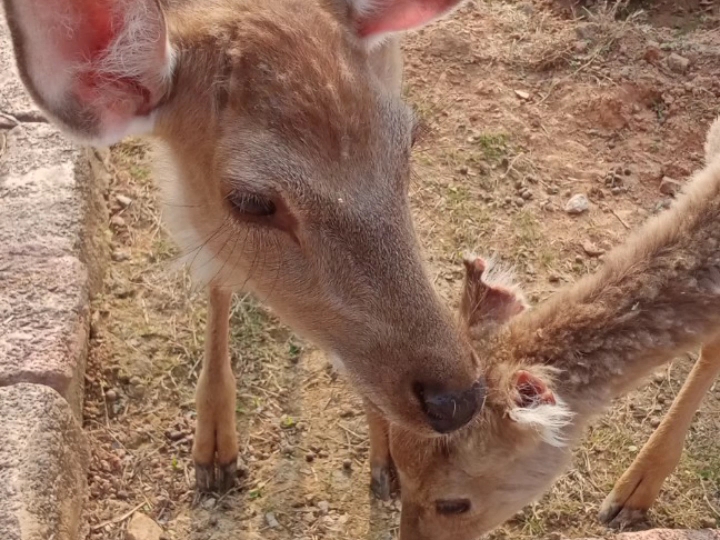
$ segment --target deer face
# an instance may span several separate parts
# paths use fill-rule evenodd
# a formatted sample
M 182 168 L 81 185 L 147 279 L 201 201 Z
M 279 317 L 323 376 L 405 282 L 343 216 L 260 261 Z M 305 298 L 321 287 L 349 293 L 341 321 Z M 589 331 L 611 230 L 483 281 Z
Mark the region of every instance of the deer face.
M 230 288 L 251 290 L 295 329 L 338 357 L 361 392 L 393 420 L 426 434 L 453 431 L 470 420 L 480 405 L 483 390 L 469 346 L 438 300 L 424 271 L 410 216 L 407 194 L 410 152 L 415 123 L 411 110 L 398 98 L 398 75 L 392 52 L 393 43 L 376 44 L 388 34 L 423 25 L 453 8 L 459 1 L 437 0 L 333 1 L 275 0 L 259 3 L 242 0 L 172 1 L 166 10 L 155 0 L 5 0 L 21 73 L 34 98 L 63 129 L 87 142 L 111 143 L 128 134 L 150 133 L 158 137 L 164 158 L 165 219 L 199 280 Z
M 390 426 L 391 454 L 400 477 L 402 499 L 401 540 L 474 540 L 506 520 L 545 492 L 567 464 L 569 457 L 568 438 L 573 438 L 572 413 L 551 388 L 552 371 L 542 366 L 525 366 L 513 351 L 511 330 L 506 326 L 508 320 L 526 309 L 526 304 L 520 293 L 511 285 L 494 282 L 492 274 L 481 259 L 466 260 L 466 278 L 461 305 L 461 319 L 484 366 L 487 395 L 482 411 L 468 427 L 444 439 L 425 440 L 400 426 Z

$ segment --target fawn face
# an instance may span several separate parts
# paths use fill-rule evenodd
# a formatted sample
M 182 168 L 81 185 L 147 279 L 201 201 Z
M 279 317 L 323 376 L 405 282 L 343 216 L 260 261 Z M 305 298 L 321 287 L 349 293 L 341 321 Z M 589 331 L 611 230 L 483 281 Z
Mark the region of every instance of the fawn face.
M 401 540 L 474 540 L 499 525 L 545 492 L 567 463 L 570 454 L 563 438 L 570 435 L 572 413 L 548 385 L 552 373 L 546 368 L 536 366 L 522 367 L 522 359 L 514 358 L 511 339 L 504 324 L 510 318 L 526 309 L 525 300 L 513 287 L 491 282 L 483 260 L 466 260 L 466 278 L 461 305 L 461 319 L 486 370 L 487 398 L 480 414 L 464 429 L 443 439 L 424 440 L 400 426 L 390 426 L 391 453 L 400 478 L 402 503 Z
M 452 9 L 459 0 L 270 0 L 260 3 L 248 0 L 167 0 L 165 9 L 155 0 L 4 0 L 22 77 L 36 101 L 63 130 L 91 143 L 113 143 L 128 134 L 153 133 L 160 141 L 164 177 L 165 219 L 196 276 L 203 281 L 255 293 L 295 329 L 339 358 L 360 390 L 392 420 L 427 434 L 452 431 L 470 420 L 480 405 L 482 390 L 470 349 L 436 296 L 423 268 L 407 202 L 409 161 L 415 123 L 412 111 L 399 99 L 396 42 L 376 43 L 389 34 L 422 25 Z

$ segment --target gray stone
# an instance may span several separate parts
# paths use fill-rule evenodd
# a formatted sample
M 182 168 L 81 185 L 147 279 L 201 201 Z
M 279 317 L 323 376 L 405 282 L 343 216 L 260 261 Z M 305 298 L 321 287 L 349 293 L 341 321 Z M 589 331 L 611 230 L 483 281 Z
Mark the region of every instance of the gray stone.
M 671 53 L 667 58 L 667 63 L 669 68 L 673 71 L 679 73 L 684 73 L 688 68 L 690 64 L 690 60 L 675 53 Z
M 22 383 L 0 389 L 0 499 L 0 538 L 5 540 L 76 540 L 81 537 L 82 527 L 81 513 L 86 493 L 86 474 L 85 465 L 88 461 L 88 453 L 82 430 L 67 403 L 56 391 L 45 386 Z
M 565 206 L 565 212 L 569 214 L 580 214 L 585 212 L 589 210 L 589 201 L 587 197 L 583 194 L 574 194 L 568 201 Z
M 0 387 L 25 382 L 45 384 L 55 389 L 68 400 L 77 417 L 81 417 L 83 377 L 89 325 L 88 310 L 90 295 L 100 287 L 102 265 L 107 249 L 100 232 L 107 221 L 107 213 L 102 195 L 106 187 L 107 175 L 101 153 L 76 147 L 47 122 L 32 103 L 18 77 L 4 13 L 0 13 L 0 113 L 13 120 L 10 129 L 0 132 L 1 151 L 0 166 L 0 316 Z

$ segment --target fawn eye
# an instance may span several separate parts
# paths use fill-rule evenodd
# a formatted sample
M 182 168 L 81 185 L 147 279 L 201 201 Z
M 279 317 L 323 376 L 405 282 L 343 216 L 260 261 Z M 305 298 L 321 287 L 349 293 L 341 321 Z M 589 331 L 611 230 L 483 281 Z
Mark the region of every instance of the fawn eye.
M 276 204 L 269 198 L 255 194 L 235 192 L 228 195 L 228 200 L 235 211 L 246 216 L 255 217 L 266 217 L 274 215 L 276 211 Z
M 456 499 L 452 500 L 440 500 L 436 501 L 436 510 L 439 514 L 446 515 L 457 515 L 465 513 L 469 511 L 471 506 L 470 500 L 466 499 Z

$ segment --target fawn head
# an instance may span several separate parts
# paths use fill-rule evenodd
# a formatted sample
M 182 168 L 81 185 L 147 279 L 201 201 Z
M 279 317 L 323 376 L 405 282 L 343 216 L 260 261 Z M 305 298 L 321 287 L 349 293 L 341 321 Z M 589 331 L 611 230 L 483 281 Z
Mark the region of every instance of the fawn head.
M 400 477 L 402 503 L 401 540 L 475 540 L 509 518 L 544 492 L 568 462 L 569 454 L 566 438 L 570 436 L 572 414 L 552 388 L 552 372 L 545 366 L 525 365 L 513 350 L 512 328 L 508 327 L 508 321 L 526 311 L 527 305 L 520 292 L 477 257 L 465 260 L 466 276 L 460 310 L 461 320 L 486 371 L 486 400 L 481 413 L 464 429 L 447 437 L 423 440 L 401 426 L 390 426 L 391 453 Z
M 396 33 L 421 26 L 451 11 L 461 0 L 51 0 L 4 0 L 21 76 L 35 101 L 63 131 L 89 144 L 112 144 L 127 135 L 153 134 L 160 143 L 165 180 L 165 220 L 198 279 L 216 286 L 248 290 L 264 301 L 287 323 L 340 359 L 360 391 L 394 421 L 425 433 L 449 432 L 470 421 L 482 401 L 482 384 L 470 349 L 438 299 L 423 268 L 408 204 L 409 159 L 416 123 L 411 109 L 399 98 L 400 64 Z

